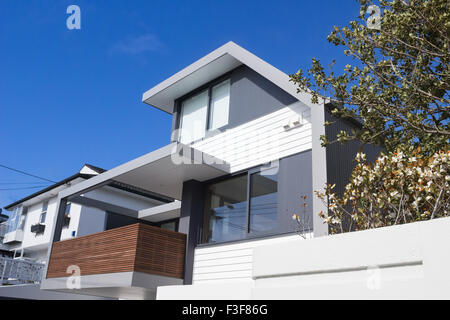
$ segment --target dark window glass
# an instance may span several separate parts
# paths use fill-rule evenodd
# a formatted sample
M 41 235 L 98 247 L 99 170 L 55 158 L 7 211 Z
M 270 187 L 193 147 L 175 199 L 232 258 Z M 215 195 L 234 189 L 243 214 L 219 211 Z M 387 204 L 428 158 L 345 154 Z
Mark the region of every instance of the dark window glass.
M 40 223 L 45 223 L 47 210 L 48 210 L 48 205 L 49 201 L 47 200 L 43 202 L 43 205 L 41 214 L 40 219 Z
M 68 215 L 70 214 L 71 204 L 72 203 L 67 203 L 66 206 L 65 210 L 65 214 Z
M 278 179 L 277 175 L 269 170 L 251 174 L 250 179 L 250 223 L 249 225 L 251 233 L 262 233 L 271 231 L 275 231 L 278 227 L 277 203 Z
M 178 221 L 171 221 L 169 222 L 164 222 L 160 224 L 160 228 L 172 231 L 178 231 Z
M 204 240 L 209 243 L 214 242 L 221 242 L 235 240 L 245 238 L 247 231 L 247 175 L 235 177 L 210 185 L 207 189 L 207 199 L 206 206 L 207 224 L 208 232 Z

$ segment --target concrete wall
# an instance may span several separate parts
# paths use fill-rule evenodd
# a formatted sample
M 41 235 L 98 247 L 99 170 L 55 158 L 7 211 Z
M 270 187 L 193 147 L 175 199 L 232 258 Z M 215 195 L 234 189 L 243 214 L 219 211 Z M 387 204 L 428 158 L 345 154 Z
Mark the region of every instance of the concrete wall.
M 450 238 L 450 217 L 429 221 L 310 239 L 305 240 L 298 238 L 280 243 L 254 247 L 252 257 L 253 264 L 251 275 L 252 280 L 235 287 L 229 282 L 186 286 L 181 288 L 176 286 L 158 288 L 157 297 L 159 299 L 328 299 L 450 299 L 450 252 L 447 248 Z

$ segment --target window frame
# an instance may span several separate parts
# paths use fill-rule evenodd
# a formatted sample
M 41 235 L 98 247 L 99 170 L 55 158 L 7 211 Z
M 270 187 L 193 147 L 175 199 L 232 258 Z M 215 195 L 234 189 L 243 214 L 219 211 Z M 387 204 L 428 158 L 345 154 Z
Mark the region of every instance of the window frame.
M 232 82 L 231 75 L 233 70 L 205 84 L 182 96 L 176 99 L 175 102 L 174 113 L 176 113 L 176 118 L 175 122 L 176 124 L 174 130 L 178 130 L 178 134 L 174 137 L 173 136 L 173 141 L 180 142 L 181 135 L 182 109 L 182 105 L 184 101 L 189 99 L 197 95 L 202 93 L 203 91 L 207 91 L 208 99 L 207 109 L 206 113 L 205 130 L 205 136 L 202 138 L 191 142 L 188 144 L 193 144 L 203 140 L 214 135 L 216 130 L 222 129 L 226 129 L 229 125 L 229 118 L 228 119 L 228 124 L 214 130 L 210 130 L 210 126 L 212 94 L 212 88 L 223 82 L 228 80 L 230 83 L 230 105 L 229 109 L 228 116 L 229 117 L 231 108 L 231 90 Z
M 44 200 L 42 204 L 42 207 L 40 216 L 39 220 L 39 224 L 45 224 L 46 220 L 46 217 L 48 210 L 49 201 L 48 200 Z M 44 221 L 42 221 L 42 217 L 44 217 Z M 45 211 L 44 209 L 45 206 Z
M 246 230 L 245 235 L 242 239 L 238 239 L 220 242 L 208 242 L 208 238 L 210 217 L 208 214 L 208 210 L 207 205 L 208 199 L 205 197 L 204 202 L 204 209 L 203 211 L 204 215 L 201 230 L 201 241 L 199 245 L 205 246 L 218 244 L 231 242 L 235 242 L 279 235 L 283 233 L 278 230 L 272 230 L 260 232 L 250 232 L 250 207 L 251 185 L 251 177 L 253 174 L 262 172 L 269 170 L 277 169 L 279 174 L 280 165 L 274 166 L 269 168 L 263 165 L 261 165 L 256 167 L 237 172 L 233 174 L 228 175 L 213 179 L 205 182 L 205 196 L 206 196 L 206 189 L 211 185 L 239 176 L 247 175 L 246 198 Z M 279 181 L 277 178 L 277 192 L 279 192 L 278 183 L 279 185 Z M 279 214 L 278 209 L 278 201 L 277 204 L 277 215 Z

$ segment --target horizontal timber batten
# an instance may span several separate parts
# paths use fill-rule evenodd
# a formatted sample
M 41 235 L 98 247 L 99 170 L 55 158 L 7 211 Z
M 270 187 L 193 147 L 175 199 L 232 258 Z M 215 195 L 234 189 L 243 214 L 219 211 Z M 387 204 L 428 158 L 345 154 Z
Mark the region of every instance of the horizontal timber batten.
M 171 231 L 139 223 L 77 238 L 53 243 L 47 274 L 47 278 L 68 277 L 67 268 L 74 265 L 80 268 L 81 276 L 122 272 L 140 272 L 176 278 L 183 278 L 186 240 L 186 235 L 181 233 Z

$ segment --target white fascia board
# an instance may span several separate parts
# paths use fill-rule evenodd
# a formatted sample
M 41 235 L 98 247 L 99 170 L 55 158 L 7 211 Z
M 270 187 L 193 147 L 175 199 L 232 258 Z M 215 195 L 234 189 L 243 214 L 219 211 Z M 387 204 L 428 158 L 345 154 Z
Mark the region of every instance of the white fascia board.
M 181 205 L 181 201 L 175 201 L 165 204 L 146 209 L 140 210 L 138 214 L 138 218 L 152 222 L 157 222 L 165 220 L 173 219 L 179 217 L 180 213 Z
M 302 92 L 298 93 L 296 85 L 291 82 L 288 75 L 231 41 L 221 47 L 215 50 L 144 93 L 142 98 L 143 102 L 153 106 L 170 114 L 173 112 L 173 101 L 180 96 L 164 96 L 165 91 L 173 89 L 173 86 L 182 86 L 182 81 L 194 81 L 195 78 L 187 78 L 207 67 L 211 69 L 206 78 L 212 80 L 231 70 L 233 66 L 236 67 L 242 63 L 252 69 L 309 107 L 313 105 L 311 102 L 311 95 L 306 92 Z M 233 64 L 229 58 L 225 64 L 219 59 L 226 59 L 223 57 L 228 57 L 234 59 L 237 63 Z M 192 90 L 203 84 L 202 82 L 190 84 Z M 220 66 L 216 69 L 211 66 L 215 63 Z

